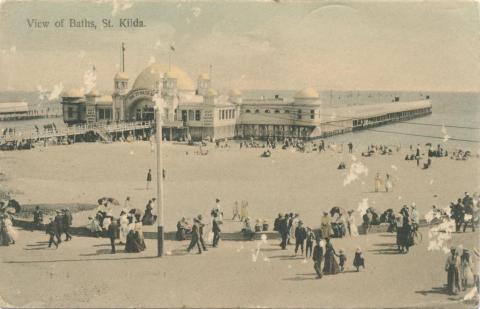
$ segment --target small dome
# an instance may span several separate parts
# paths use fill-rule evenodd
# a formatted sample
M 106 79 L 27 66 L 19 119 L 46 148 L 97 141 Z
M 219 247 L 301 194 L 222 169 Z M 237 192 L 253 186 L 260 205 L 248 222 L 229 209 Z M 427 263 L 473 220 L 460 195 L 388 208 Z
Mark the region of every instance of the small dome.
M 91 91 L 86 94 L 86 96 L 95 97 L 96 97 L 100 96 L 99 92 L 95 89 L 92 89 Z
M 71 89 L 67 91 L 65 91 L 62 95 L 62 97 L 75 98 L 80 98 L 84 96 L 83 92 L 79 89 Z
M 172 79 L 176 79 L 176 76 L 170 72 L 167 72 L 164 74 L 164 78 Z
M 319 94 L 315 89 L 311 88 L 304 88 L 296 93 L 294 97 L 296 99 L 317 99 L 319 98 Z
M 208 74 L 207 73 L 203 73 L 199 75 L 198 79 L 201 80 L 210 80 L 210 78 Z
M 240 90 L 236 89 L 232 89 L 231 91 L 230 89 L 229 96 L 232 97 L 240 97 L 242 94 Z
M 206 96 L 211 97 L 218 96 L 218 92 L 214 89 L 213 88 L 209 88 L 206 93 Z
M 116 74 L 114 78 L 116 80 L 128 80 L 128 76 L 127 73 L 123 72 L 120 72 L 116 73 Z

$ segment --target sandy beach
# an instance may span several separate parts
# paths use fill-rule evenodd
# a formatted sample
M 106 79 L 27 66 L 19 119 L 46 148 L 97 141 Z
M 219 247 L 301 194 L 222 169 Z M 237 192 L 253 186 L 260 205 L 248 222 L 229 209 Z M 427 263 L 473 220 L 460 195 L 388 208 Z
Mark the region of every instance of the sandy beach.
M 335 206 L 356 210 L 361 202 L 382 211 L 391 208 L 398 210 L 405 204 L 416 203 L 421 217 L 434 205 L 444 208 L 466 191 L 473 192 L 479 189 L 479 159 L 474 157 L 466 161 L 458 161 L 447 158 L 432 158 L 432 167 L 426 170 L 416 167 L 416 161 L 405 161 L 404 158 L 409 149 L 404 148 L 392 155 L 377 155 L 373 157 L 362 157 L 361 152 L 367 149 L 354 149 L 353 154 L 339 153 L 334 151 L 305 153 L 276 149 L 270 158 L 260 158 L 263 149 L 239 149 L 238 144 L 231 143 L 231 147 L 215 149 L 214 145 L 209 145 L 209 154 L 205 156 L 195 155 L 196 147 L 166 143 L 164 147 L 164 163 L 166 172 L 165 191 L 165 224 L 168 231 L 174 229 L 177 221 L 183 216 L 190 218 L 199 214 L 208 215 L 215 202 L 215 198 L 219 198 L 226 217 L 231 216 L 235 201 L 248 200 L 250 217 L 270 220 L 270 225 L 278 213 L 298 212 L 307 225 L 318 226 L 322 212 Z M 63 204 L 67 206 L 74 203 L 96 204 L 97 199 L 104 196 L 117 198 L 122 204 L 126 196 L 131 196 L 132 206 L 143 209 L 149 199 L 156 195 L 156 189 L 146 190 L 146 175 L 149 168 L 155 171 L 155 155 L 148 142 L 93 144 L 85 143 L 67 146 L 58 146 L 30 151 L 0 152 L 1 170 L 6 176 L 0 185 L 12 192 L 12 196 L 23 205 L 42 204 Z M 374 192 L 374 178 L 377 172 L 383 180 L 386 173 L 390 174 L 393 182 L 393 192 Z M 348 167 L 344 170 L 336 170 L 340 161 L 344 161 Z M 357 223 L 361 222 L 360 214 L 356 212 Z M 352 172 L 351 167 L 355 163 L 356 169 Z M 344 185 L 347 178 L 352 181 Z
M 293 245 L 283 252 L 278 246 L 278 240 L 244 242 L 222 241 L 218 250 L 213 248 L 201 255 L 185 253 L 188 242 L 166 241 L 167 255 L 157 260 L 155 240 L 147 240 L 147 250 L 140 254 L 127 254 L 120 245 L 117 255 L 111 255 L 108 238 L 74 237 L 73 241 L 61 244 L 58 250 L 47 248 L 47 234 L 19 230 L 19 241 L 13 246 L 0 248 L 0 261 L 3 270 L 0 305 L 4 307 L 134 307 L 140 304 L 144 307 L 400 307 L 410 306 L 460 308 L 468 308 L 475 305 L 462 301 L 463 295 L 451 296 L 445 293 L 446 273 L 443 268 L 446 256 L 442 251 L 428 251 L 428 229 L 422 229 L 425 240 L 406 255 L 397 253 L 394 235 L 389 233 L 362 235 L 357 238 L 333 239 L 335 249 L 343 248 L 348 256 L 346 273 L 316 280 L 312 261 L 293 256 Z M 360 155 L 361 149 L 355 150 L 353 154 L 339 153 L 330 150 L 325 153 L 301 153 L 288 150 L 274 150 L 271 158 L 260 158 L 262 149 L 239 149 L 235 143 L 229 148 L 216 149 L 211 145 L 207 156 L 194 155 L 195 147 L 165 144 L 165 188 L 166 214 L 165 221 L 167 230 L 174 230 L 176 222 L 181 216 L 191 217 L 200 213 L 208 217 L 216 197 L 220 198 L 226 217 L 230 215 L 235 201 L 248 200 L 250 217 L 272 220 L 280 212 L 298 212 L 307 225 L 319 227 L 321 212 L 335 206 L 354 209 L 366 198 L 368 205 L 381 210 L 392 208 L 397 211 L 404 204 L 416 203 L 422 217 L 432 204 L 444 207 L 452 200 L 478 188 L 478 158 L 457 162 L 448 158 L 433 159 L 432 168 L 425 170 L 418 168 L 415 161 L 403 161 L 408 149 L 389 155 L 366 158 Z M 55 205 L 94 204 L 99 197 L 112 196 L 123 202 L 126 195 L 131 196 L 133 206 L 143 209 L 147 200 L 155 195 L 155 190 L 145 190 L 146 170 L 155 168 L 155 155 L 146 141 L 120 144 L 81 144 L 24 151 L 0 153 L 4 178 L 1 186 L 10 190 L 13 197 L 24 205 L 47 204 Z M 374 178 L 377 171 L 384 177 L 387 171 L 393 178 L 393 192 L 374 192 Z M 450 244 L 473 248 L 478 242 L 478 233 L 454 234 Z M 367 268 L 359 273 L 354 272 L 351 265 L 356 247 L 363 248 Z M 74 214 L 74 226 L 84 225 L 90 210 Z M 352 178 L 351 165 L 360 163 L 363 172 Z M 347 170 L 336 170 L 339 161 L 345 161 Z M 356 211 L 357 223 L 361 222 L 360 212 Z M 345 185 L 346 178 L 352 181 Z

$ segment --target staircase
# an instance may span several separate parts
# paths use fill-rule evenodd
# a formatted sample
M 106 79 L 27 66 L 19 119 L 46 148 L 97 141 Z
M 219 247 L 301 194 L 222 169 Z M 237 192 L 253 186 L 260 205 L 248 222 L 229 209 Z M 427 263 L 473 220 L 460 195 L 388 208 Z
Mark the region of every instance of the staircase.
M 106 129 L 102 127 L 99 127 L 95 129 L 95 131 L 99 136 L 102 141 L 102 142 L 107 143 L 111 143 L 112 141 L 112 140 L 109 134 L 106 130 Z

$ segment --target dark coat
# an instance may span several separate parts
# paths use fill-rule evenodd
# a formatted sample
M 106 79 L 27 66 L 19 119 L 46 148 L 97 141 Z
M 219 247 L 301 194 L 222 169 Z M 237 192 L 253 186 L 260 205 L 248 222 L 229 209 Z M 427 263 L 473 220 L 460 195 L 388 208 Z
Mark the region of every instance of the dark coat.
M 56 226 L 55 222 L 51 222 L 47 225 L 46 230 L 46 234 L 52 235 L 56 235 L 58 233 L 57 224 Z
M 119 227 L 116 220 L 112 220 L 112 221 L 108 228 L 107 233 L 107 234 L 110 239 L 115 239 L 119 237 Z
M 214 232 L 215 234 L 215 232 L 219 233 L 221 232 L 218 222 L 215 220 L 213 220 L 212 223 L 212 232 Z
M 318 244 L 314 247 L 313 251 L 312 260 L 316 262 L 320 262 L 323 258 L 323 248 L 319 245 Z
M 64 226 L 64 218 L 62 214 L 59 214 L 55 216 L 54 222 L 56 226 L 58 232 L 61 233 L 63 232 Z
M 285 218 L 281 220 L 279 226 L 279 232 L 282 234 L 287 234 L 289 230 L 288 226 L 288 222 L 287 220 L 289 219 L 285 219 Z
M 296 227 L 295 232 L 295 238 L 297 242 L 302 242 L 306 239 L 307 235 L 306 229 L 303 227 Z
M 281 217 L 277 217 L 274 222 L 274 226 L 273 230 L 276 231 L 280 231 L 280 224 L 282 219 Z
M 67 211 L 64 215 L 63 220 L 65 221 L 63 222 L 65 226 L 70 227 L 72 224 L 73 219 L 72 215 L 70 211 Z

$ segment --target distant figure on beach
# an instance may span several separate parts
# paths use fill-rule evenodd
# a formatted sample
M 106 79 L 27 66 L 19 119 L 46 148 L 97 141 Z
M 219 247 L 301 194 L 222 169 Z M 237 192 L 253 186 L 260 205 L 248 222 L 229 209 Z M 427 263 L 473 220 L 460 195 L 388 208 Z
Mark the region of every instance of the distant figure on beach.
M 146 181 L 146 190 L 149 190 L 150 184 L 152 180 L 151 169 L 149 169 L 147 174 Z
M 56 210 L 56 215 L 54 219 L 56 226 L 57 236 L 56 234 L 58 244 L 62 243 L 61 242 L 61 237 L 64 231 L 64 217 L 61 212 L 60 210 Z
M 460 247 L 456 249 L 452 247 L 449 255 L 446 262 L 445 266 L 445 270 L 447 273 L 447 288 L 448 292 L 452 295 L 457 295 L 461 289 L 460 284 L 460 272 L 461 260 L 459 251 Z
M 374 181 L 374 190 L 375 192 L 379 192 L 381 185 L 381 180 L 379 174 L 380 173 L 377 173 L 375 178 Z
M 297 227 L 295 229 L 295 257 L 297 254 L 299 246 L 301 249 L 301 254 L 303 257 L 304 251 L 304 244 L 305 240 L 307 237 L 307 233 L 305 227 L 303 227 L 303 221 L 299 219 Z
M 321 265 L 323 258 L 323 249 L 320 245 L 320 239 L 316 239 L 316 244 L 313 250 L 313 256 L 312 258 L 314 262 L 314 268 L 317 274 L 317 279 L 323 278 L 322 277 L 322 270 Z
M 130 196 L 127 196 L 124 203 L 124 207 L 127 211 L 128 210 L 131 208 L 131 201 Z
M 349 210 L 347 214 L 347 226 L 350 237 L 356 237 L 359 235 L 355 219 L 353 210 Z
M 287 245 L 288 231 L 288 227 L 289 215 L 287 214 L 285 214 L 284 218 L 280 221 L 279 226 L 279 231 L 281 235 L 281 239 L 282 239 L 280 246 L 281 246 L 282 250 L 285 250 Z
M 322 238 L 326 238 L 330 237 L 330 233 L 332 229 L 331 226 L 331 219 L 328 215 L 328 212 L 324 212 L 323 215 L 323 217 L 321 219 L 321 228 L 320 226 L 321 236 Z
M 42 225 L 43 219 L 43 213 L 40 209 L 39 206 L 36 206 L 35 209 L 33 216 L 33 222 L 32 231 L 35 229 L 40 230 Z
M 325 261 L 323 270 L 323 274 L 329 275 L 333 274 L 337 274 L 340 271 L 339 266 L 335 258 L 336 254 L 337 255 L 330 241 L 330 238 L 327 237 L 325 240 L 326 240 L 325 249 Z
M 63 221 L 64 219 L 64 232 L 66 236 L 65 242 L 66 241 L 68 241 L 72 239 L 72 237 L 70 233 L 70 228 L 72 225 L 73 217 L 69 209 L 64 209 L 63 212 L 64 210 L 63 217 L 64 215 Z
M 243 200 L 241 203 L 240 216 L 240 220 L 243 221 L 247 219 L 248 217 L 248 202 Z
M 349 153 L 352 153 L 353 149 L 353 145 L 350 141 L 348 144 Z
M 313 244 L 316 239 L 315 234 L 310 227 L 307 227 L 306 230 L 307 234 L 306 239 L 306 243 L 305 258 L 308 258 L 312 256 L 313 246 Z
M 49 222 L 46 229 L 46 234 L 49 235 L 48 247 L 50 248 L 53 242 L 56 248 L 58 248 L 58 244 L 55 240 L 55 237 L 57 234 L 58 233 L 53 218 L 49 218 Z
M 353 266 L 356 267 L 356 271 L 358 272 L 361 265 L 364 269 L 365 267 L 365 263 L 363 255 L 361 250 L 358 246 L 355 253 L 355 256 L 353 262 Z
M 392 191 L 393 186 L 392 182 L 390 178 L 390 176 L 387 172 L 385 180 L 385 191 L 387 192 Z
M 235 201 L 233 211 L 232 221 L 233 221 L 237 218 L 239 219 L 237 220 L 241 220 L 241 218 L 238 206 L 238 201 Z
M 108 228 L 107 233 L 108 236 L 110 240 L 111 246 L 111 254 L 115 254 L 116 253 L 115 242 L 119 235 L 119 228 L 117 222 L 117 220 L 112 220 L 112 221 Z

